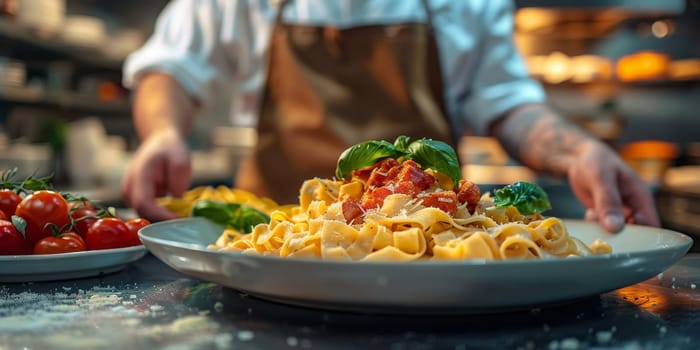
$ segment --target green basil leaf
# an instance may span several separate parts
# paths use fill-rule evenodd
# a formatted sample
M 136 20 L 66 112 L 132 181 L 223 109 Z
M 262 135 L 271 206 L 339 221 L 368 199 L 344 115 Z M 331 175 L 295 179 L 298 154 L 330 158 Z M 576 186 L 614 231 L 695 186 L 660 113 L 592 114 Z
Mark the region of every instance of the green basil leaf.
M 453 148 L 449 145 L 443 142 L 424 138 L 412 142 L 408 147 L 406 157 L 415 161 L 421 165 L 425 169 L 431 169 L 446 174 L 453 180 L 456 186 L 462 178 L 462 174 L 457 155 Z
M 397 137 L 393 144 L 395 149 L 399 152 L 403 154 L 407 153 L 408 151 L 408 147 L 410 143 L 410 139 L 408 136 L 402 135 Z
M 345 150 L 340 156 L 337 162 L 336 173 L 336 179 L 344 179 L 350 175 L 353 170 L 359 169 L 373 165 L 381 159 L 389 157 L 396 157 L 400 155 L 391 143 L 384 141 L 370 140 L 352 146 Z
M 545 211 L 551 209 L 551 204 L 545 191 L 539 185 L 528 182 L 520 181 L 503 187 L 495 191 L 494 203 L 498 207 L 503 207 L 512 206 L 516 207 L 521 214 L 526 215 L 530 215 L 536 213 L 540 213 Z
M 263 223 L 269 223 L 270 219 L 268 215 L 249 206 L 243 204 L 233 203 L 225 203 L 209 200 L 199 200 L 194 205 L 192 211 L 192 216 L 207 218 L 213 222 L 225 227 L 230 227 L 242 233 L 250 233 L 256 225 Z
M 235 212 L 239 215 L 235 217 L 235 221 L 238 223 L 238 227 L 233 227 L 241 232 L 248 233 L 252 232 L 255 227 L 259 224 L 266 224 L 270 222 L 270 217 L 266 214 L 258 210 L 248 206 L 242 204 L 237 212 Z

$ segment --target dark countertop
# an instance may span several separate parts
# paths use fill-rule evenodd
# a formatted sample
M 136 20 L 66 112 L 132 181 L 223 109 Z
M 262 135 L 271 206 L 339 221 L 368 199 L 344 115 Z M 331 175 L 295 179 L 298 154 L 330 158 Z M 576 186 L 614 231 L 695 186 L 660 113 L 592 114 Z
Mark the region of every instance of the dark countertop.
M 343 313 L 288 306 L 257 299 L 220 286 L 190 278 L 175 271 L 149 254 L 119 272 L 94 278 L 51 282 L 8 284 L 0 285 L 0 349 L 268 349 L 547 349 L 552 350 L 599 349 L 698 349 L 700 342 L 700 254 L 691 254 L 667 271 L 643 283 L 566 305 L 520 312 L 480 315 L 450 316 L 398 316 Z

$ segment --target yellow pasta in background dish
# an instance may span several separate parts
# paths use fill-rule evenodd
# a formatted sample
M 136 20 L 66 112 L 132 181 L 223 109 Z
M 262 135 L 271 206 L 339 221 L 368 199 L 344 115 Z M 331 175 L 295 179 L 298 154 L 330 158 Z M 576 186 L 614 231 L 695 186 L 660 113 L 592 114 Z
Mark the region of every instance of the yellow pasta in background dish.
M 187 217 L 191 215 L 192 209 L 196 202 L 202 200 L 211 200 L 224 203 L 235 203 L 247 205 L 260 211 L 268 214 L 275 210 L 284 210 L 288 206 L 281 206 L 273 200 L 269 198 L 256 196 L 251 192 L 221 185 L 216 187 L 210 186 L 198 186 L 187 191 L 180 197 L 175 197 L 169 196 L 156 199 L 158 204 L 181 217 Z
M 158 198 L 156 203 L 180 217 L 187 217 L 191 216 L 204 217 L 222 226 L 235 230 L 223 235 L 215 243 L 222 246 L 228 244 L 242 234 L 250 233 L 255 225 L 269 222 L 269 215 L 273 212 L 285 212 L 291 210 L 292 205 L 281 206 L 271 199 L 257 196 L 250 192 L 241 189 L 231 188 L 222 185 L 217 187 L 207 186 L 196 187 L 186 192 L 180 197 L 169 196 Z
M 370 165 L 354 169 L 338 180 L 314 178 L 305 181 L 300 190 L 298 205 L 270 212 L 270 223 L 256 225 L 250 234 L 242 234 L 229 229 L 209 248 L 248 254 L 255 254 L 294 258 L 312 258 L 330 260 L 373 261 L 460 260 L 470 259 L 491 260 L 557 258 L 611 253 L 611 246 L 599 240 L 589 246 L 569 235 L 564 223 L 559 218 L 542 216 L 541 211 L 549 208 L 549 202 L 541 189 L 534 184 L 514 183 L 497 192 L 495 198 L 488 193 L 482 194 L 476 184 L 464 179 L 451 179 L 433 168 L 426 169 L 413 159 L 384 157 Z

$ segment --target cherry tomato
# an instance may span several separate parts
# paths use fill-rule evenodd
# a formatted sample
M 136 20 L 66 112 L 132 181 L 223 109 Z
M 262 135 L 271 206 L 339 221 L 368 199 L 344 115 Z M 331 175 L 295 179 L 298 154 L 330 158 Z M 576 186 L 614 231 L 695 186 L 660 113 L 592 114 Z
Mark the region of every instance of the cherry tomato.
M 54 254 L 75 252 L 84 251 L 86 250 L 86 245 L 83 239 L 76 232 L 68 232 L 57 235 L 59 236 L 51 236 L 43 238 L 34 245 L 33 252 L 35 254 Z
M 86 236 L 89 229 L 99 218 L 96 216 L 99 212 L 98 210 L 93 208 L 82 207 L 80 208 L 70 210 L 70 215 L 73 221 L 73 230 L 77 233 L 84 238 Z
M 144 218 L 135 218 L 127 221 L 126 220 L 126 224 L 129 230 L 129 238 L 132 246 L 140 245 L 141 242 L 138 236 L 138 231 L 142 228 L 152 223 Z
M 90 227 L 85 238 L 88 250 L 110 249 L 130 246 L 131 242 L 129 233 L 129 229 L 125 222 L 117 218 L 111 217 L 106 217 L 98 220 Z
M 34 192 L 23 199 L 17 206 L 14 214 L 24 219 L 27 223 L 25 233 L 26 238 L 32 246 L 42 238 L 50 236 L 54 233 L 51 224 L 60 229 L 66 227 L 70 222 L 68 214 L 68 205 L 66 201 L 59 193 L 48 190 L 42 190 Z
M 14 255 L 29 254 L 29 245 L 25 239 L 10 221 L 4 220 L 0 220 L 0 255 Z
M 8 217 L 6 215 L 3 211 L 0 210 L 0 220 L 4 220 L 9 221 Z
M 6 215 L 4 216 L 10 217 L 15 214 L 16 206 L 22 201 L 22 197 L 18 194 L 8 189 L 2 189 L 0 192 L 0 210 Z

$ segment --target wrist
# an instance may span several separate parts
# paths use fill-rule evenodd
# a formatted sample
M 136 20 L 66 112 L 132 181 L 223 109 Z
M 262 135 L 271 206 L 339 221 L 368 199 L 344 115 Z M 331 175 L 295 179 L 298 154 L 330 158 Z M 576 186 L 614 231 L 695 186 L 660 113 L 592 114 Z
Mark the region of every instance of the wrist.
M 566 175 L 574 162 L 582 155 L 593 147 L 600 147 L 601 145 L 597 140 L 575 124 L 559 116 L 545 106 L 537 104 L 524 106 L 514 110 L 505 117 L 499 124 L 496 133 L 511 156 L 534 170 L 558 176 Z
M 575 164 L 588 154 L 599 153 L 600 149 L 607 147 L 596 139 L 590 136 L 583 134 L 578 142 L 570 148 L 565 148 L 555 151 L 556 156 L 552 156 L 551 169 L 547 170 L 554 174 L 564 176 L 568 175 L 571 171 L 571 170 L 576 168 Z

